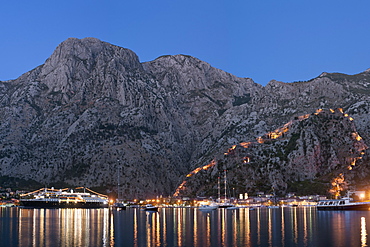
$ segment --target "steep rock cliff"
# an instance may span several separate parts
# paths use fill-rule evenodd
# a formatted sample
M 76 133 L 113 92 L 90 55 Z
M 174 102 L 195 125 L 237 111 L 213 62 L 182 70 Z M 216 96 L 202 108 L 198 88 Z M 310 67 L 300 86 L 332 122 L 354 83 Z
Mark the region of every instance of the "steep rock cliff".
M 162 56 L 153 61 L 141 63 L 134 52 L 93 38 L 78 39 L 70 38 L 59 45 L 51 56 L 42 65 L 12 81 L 0 82 L 0 176 L 35 180 L 44 185 L 66 184 L 80 186 L 115 188 L 118 176 L 125 197 L 171 195 L 189 172 L 208 163 L 233 145 L 252 140 L 282 126 L 298 117 L 321 109 L 340 108 L 354 118 L 353 123 L 365 144 L 369 137 L 370 72 L 366 71 L 357 75 L 332 74 L 324 73 L 318 77 L 306 82 L 287 83 L 271 81 L 265 88 L 248 78 L 239 78 L 223 71 L 212 67 L 207 63 L 186 55 Z M 302 130 L 294 135 L 300 135 L 298 142 L 305 146 L 305 150 L 315 150 L 319 136 Z M 315 160 L 317 166 L 330 167 L 337 162 L 332 154 L 336 144 L 332 143 L 324 149 L 322 158 Z M 313 176 L 314 172 L 302 172 L 303 167 L 297 167 L 295 173 L 285 174 L 292 181 L 304 179 L 300 174 L 306 174 L 308 180 L 320 177 L 317 173 Z M 288 167 L 302 158 L 311 163 L 314 158 L 298 151 L 292 153 L 284 165 Z M 284 190 L 288 186 L 285 178 L 275 181 L 276 186 Z M 271 159 L 266 159 L 260 166 L 273 167 Z M 240 190 L 252 190 L 244 183 L 240 183 Z M 273 169 L 261 168 L 266 174 L 274 174 Z M 360 173 L 365 174 L 367 169 L 364 164 Z M 343 136 L 340 130 L 336 130 L 339 139 Z M 325 130 L 330 122 L 320 125 Z M 267 149 L 259 152 L 275 152 Z M 329 164 L 325 157 L 331 157 Z

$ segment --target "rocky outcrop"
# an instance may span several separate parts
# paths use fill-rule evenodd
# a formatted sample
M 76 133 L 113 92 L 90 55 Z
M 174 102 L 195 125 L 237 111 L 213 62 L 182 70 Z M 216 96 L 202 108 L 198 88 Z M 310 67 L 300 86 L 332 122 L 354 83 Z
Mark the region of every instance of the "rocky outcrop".
M 153 61 L 141 63 L 135 53 L 127 49 L 109 44 L 93 38 L 78 39 L 70 38 L 59 45 L 51 56 L 42 65 L 12 81 L 0 82 L 0 176 L 35 180 L 44 185 L 54 186 L 68 184 L 115 189 L 118 176 L 125 197 L 171 195 L 187 174 L 195 168 L 206 165 L 233 145 L 251 141 L 301 116 L 315 112 L 319 109 L 341 108 L 354 119 L 352 123 L 356 129 L 334 127 L 331 137 L 340 141 L 323 146 L 317 144 L 322 137 L 305 129 L 296 130 L 293 135 L 297 143 L 297 149 L 284 157 L 284 162 L 257 155 L 262 168 L 261 178 L 275 173 L 274 163 L 295 173 L 280 173 L 282 177 L 273 184 L 283 192 L 290 185 L 284 181 L 312 180 L 325 177 L 326 181 L 337 171 L 336 164 L 347 165 L 344 161 L 351 151 L 345 150 L 338 156 L 335 145 L 347 142 L 342 131 L 357 132 L 365 145 L 370 136 L 369 129 L 370 73 L 366 71 L 357 75 L 332 74 L 324 73 L 311 81 L 291 83 L 271 81 L 265 88 L 248 78 L 239 78 L 223 71 L 212 67 L 207 63 L 186 55 L 162 56 Z M 242 176 L 243 183 L 237 183 L 241 192 L 260 186 L 247 176 Z M 294 166 L 300 159 L 319 167 L 330 167 L 322 172 L 311 167 L 308 173 L 303 166 Z M 322 133 L 334 123 L 324 121 L 315 127 L 315 131 Z M 268 145 L 259 145 L 258 153 L 274 153 L 276 149 Z M 320 147 L 321 157 L 306 155 L 308 151 L 317 152 Z M 362 178 L 366 177 L 367 168 L 364 164 L 361 169 Z M 365 153 L 361 162 L 367 158 Z
M 217 176 L 224 178 L 224 171 L 227 170 L 228 185 L 240 192 L 246 191 L 250 193 L 255 193 L 261 191 L 283 194 L 288 191 L 327 194 L 329 187 L 329 181 L 340 174 L 344 176 L 353 190 L 355 185 L 369 186 L 354 178 L 356 174 L 365 177 L 370 175 L 368 171 L 364 171 L 367 164 L 361 161 L 366 155 L 368 147 L 357 132 L 352 118 L 339 109 L 334 110 L 322 110 L 296 118 L 277 130 L 267 133 L 253 141 L 240 143 L 229 148 L 224 154 L 214 158 L 208 167 L 196 171 L 197 175 L 193 172 L 188 175 L 176 195 L 216 195 L 218 188 Z M 300 182 L 310 182 L 310 188 L 296 188 Z

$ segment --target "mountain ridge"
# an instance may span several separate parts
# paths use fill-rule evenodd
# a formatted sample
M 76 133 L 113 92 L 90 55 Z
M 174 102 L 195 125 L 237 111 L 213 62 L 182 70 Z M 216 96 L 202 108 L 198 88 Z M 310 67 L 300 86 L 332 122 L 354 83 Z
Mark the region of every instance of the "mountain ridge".
M 70 38 L 61 43 L 46 62 L 15 80 L 0 83 L 0 137 L 0 175 L 35 180 L 51 185 L 55 183 L 115 189 L 117 174 L 119 170 L 123 193 L 128 197 L 164 195 L 171 195 L 189 172 L 198 167 L 204 166 L 230 146 L 253 139 L 281 126 L 295 118 L 315 111 L 320 108 L 329 109 L 341 108 L 353 118 L 358 132 L 365 142 L 370 138 L 369 128 L 370 74 L 366 72 L 351 76 L 334 74 L 325 74 L 306 82 L 286 83 L 271 81 L 264 87 L 249 78 L 240 78 L 211 66 L 207 63 L 187 55 L 174 55 L 162 56 L 152 61 L 140 63 L 136 54 L 130 50 L 91 38 L 81 39 Z M 366 175 L 367 167 L 361 172 Z

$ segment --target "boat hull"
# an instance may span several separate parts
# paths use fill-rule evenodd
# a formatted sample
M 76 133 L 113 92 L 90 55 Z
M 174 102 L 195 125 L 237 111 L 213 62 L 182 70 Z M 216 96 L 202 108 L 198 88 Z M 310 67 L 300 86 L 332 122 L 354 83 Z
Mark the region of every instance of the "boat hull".
M 126 208 L 127 206 L 122 203 L 114 203 L 112 206 L 112 208 L 116 209 L 125 210 L 126 210 Z
M 204 207 L 199 207 L 198 210 L 203 211 L 210 211 L 215 210 L 219 207 L 215 206 L 202 206 Z
M 145 211 L 158 211 L 158 208 L 156 207 L 153 207 L 149 208 L 144 208 Z
M 370 203 L 363 203 L 359 202 L 361 203 L 350 203 L 339 205 L 318 205 L 316 206 L 317 210 L 370 210 Z
M 108 208 L 108 204 L 106 204 L 98 202 L 68 202 L 70 203 L 64 202 L 60 202 L 40 201 L 22 201 L 21 199 L 20 204 L 22 207 L 33 208 Z
M 361 204 L 359 205 L 351 205 L 327 206 L 317 206 L 317 210 L 366 210 L 370 210 L 370 205 L 368 204 Z

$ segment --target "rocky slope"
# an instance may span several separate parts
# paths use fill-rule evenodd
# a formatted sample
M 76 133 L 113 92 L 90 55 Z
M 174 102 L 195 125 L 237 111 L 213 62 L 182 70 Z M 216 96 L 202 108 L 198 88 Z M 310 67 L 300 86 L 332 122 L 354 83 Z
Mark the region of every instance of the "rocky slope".
M 52 186 L 63 185 L 115 188 L 118 176 L 125 197 L 171 195 L 187 174 L 195 168 L 206 165 L 233 145 L 251 141 L 301 116 L 315 112 L 319 109 L 341 109 L 355 119 L 348 125 L 346 116 L 335 124 L 323 120 L 313 128 L 296 129 L 293 135 L 298 146 L 274 161 L 271 156 L 279 157 L 277 147 L 269 145 L 257 145 L 258 159 L 251 159 L 249 163 L 263 167 L 257 181 L 252 178 L 249 170 L 234 171 L 241 176 L 234 182 L 240 192 L 255 189 L 259 182 L 277 173 L 282 175 L 272 185 L 283 192 L 289 187 L 287 181 L 313 180 L 322 177 L 327 183 L 344 167 L 348 165 L 346 159 L 351 159 L 351 148 L 341 144 L 353 141 L 344 132 L 357 133 L 362 137 L 363 147 L 370 138 L 369 126 L 370 72 L 366 71 L 358 75 L 324 74 L 308 82 L 286 83 L 271 81 L 265 88 L 248 78 L 238 78 L 193 57 L 183 55 L 163 56 L 147 63 L 140 63 L 136 54 L 130 50 L 112 45 L 93 38 L 78 39 L 70 38 L 59 45 L 51 56 L 42 65 L 12 81 L 0 82 L 0 175 L 4 178 L 16 177 L 28 180 L 35 180 L 44 185 Z M 333 135 L 324 137 L 339 140 L 325 145 L 319 158 L 314 155 L 321 137 L 330 126 Z M 362 163 L 351 178 L 367 177 L 367 149 L 363 148 Z M 300 158 L 323 169 L 307 169 L 299 163 Z M 205 183 L 198 175 L 193 177 L 194 189 Z M 296 170 L 289 173 L 276 172 L 275 164 L 290 170 Z M 337 149 L 339 144 L 344 150 L 341 155 L 334 155 Z M 283 139 L 281 147 L 290 141 Z
M 254 141 L 240 143 L 231 147 L 222 155 L 218 155 L 207 165 L 201 169 L 190 172 L 178 190 L 176 194 L 197 195 L 216 195 L 218 190 L 218 177 L 222 178 L 223 183 L 226 169 L 228 185 L 239 193 L 244 190 L 250 193 L 263 192 L 273 192 L 279 194 L 283 194 L 289 191 L 293 192 L 326 194 L 331 188 L 329 182 L 341 174 L 346 180 L 346 184 L 353 190 L 355 185 L 368 186 L 365 178 L 369 178 L 368 166 L 367 161 L 363 162 L 363 158 L 368 156 L 367 151 L 368 147 L 356 130 L 353 119 L 339 109 L 321 110 L 296 118 L 278 129 L 259 137 Z

